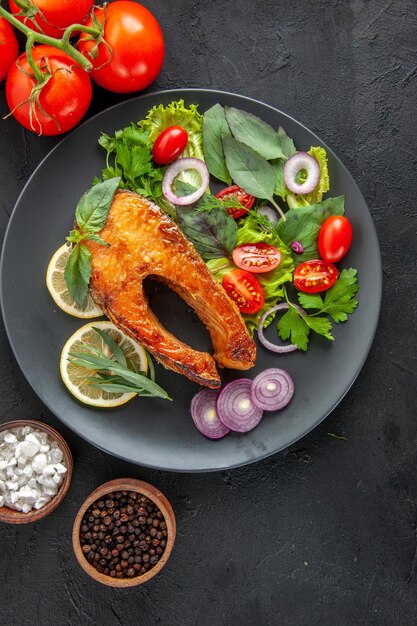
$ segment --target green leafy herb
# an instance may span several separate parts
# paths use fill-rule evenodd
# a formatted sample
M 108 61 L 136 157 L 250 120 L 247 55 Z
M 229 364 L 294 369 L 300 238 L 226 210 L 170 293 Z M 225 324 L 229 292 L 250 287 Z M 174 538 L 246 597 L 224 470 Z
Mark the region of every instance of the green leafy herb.
M 290 340 L 290 342 L 298 346 L 300 350 L 306 351 L 308 346 L 310 330 L 330 340 L 334 339 L 331 334 L 332 324 L 326 317 L 313 317 L 301 314 L 296 307 L 287 300 L 289 307 L 288 311 L 280 318 L 277 325 L 278 333 L 282 340 Z
M 227 123 L 223 107 L 219 104 L 216 104 L 204 113 L 203 120 L 203 140 L 204 158 L 210 173 L 216 178 L 230 185 L 231 181 L 230 175 L 227 169 L 223 149 L 222 141 L 223 137 L 231 135 L 229 127 Z
M 294 142 L 287 134 L 285 130 L 281 126 L 277 132 L 279 142 L 283 155 L 287 159 L 297 152 Z
M 237 140 L 250 147 L 256 152 L 267 160 L 286 157 L 282 147 L 279 135 L 271 126 L 259 118 L 245 111 L 232 107 L 226 107 L 225 111 L 227 121 L 234 136 Z
M 285 160 L 281 159 L 277 159 L 270 162 L 274 170 L 275 176 L 275 185 L 274 194 L 278 196 L 285 201 L 288 193 L 288 190 L 285 184 L 284 180 L 284 176 L 283 171 L 284 173 Z
M 156 383 L 148 378 L 142 373 L 134 371 L 129 368 L 124 353 L 107 332 L 94 327 L 95 331 L 99 333 L 111 352 L 111 357 L 83 342 L 82 349 L 77 352 L 70 353 L 68 358 L 69 362 L 84 368 L 90 369 L 95 373 L 88 380 L 94 386 L 112 393 L 119 393 L 134 392 L 141 396 L 156 397 L 172 400 L 168 394 Z
M 323 222 L 329 217 L 333 215 L 344 215 L 344 196 L 339 196 L 334 198 L 329 198 L 318 204 L 289 210 L 286 214 L 286 221 L 280 220 L 277 226 L 278 233 L 285 244 L 289 247 L 292 241 L 298 241 L 302 244 L 304 251 L 302 255 L 297 255 L 293 253 L 293 259 L 299 263 L 305 261 L 317 258 L 318 254 L 317 245 L 318 233 Z
M 358 302 L 355 296 L 359 288 L 356 269 L 351 268 L 342 270 L 335 285 L 325 292 L 324 299 L 318 294 L 308 294 L 299 292 L 298 297 L 299 303 L 303 308 L 308 310 L 313 309 L 317 310 L 317 314 L 327 313 L 336 323 L 347 321 L 348 314 L 350 314 L 356 309 Z
M 96 184 L 83 195 L 77 206 L 75 215 L 78 229 L 73 229 L 66 240 L 75 245 L 68 259 L 64 273 L 66 284 L 70 294 L 78 305 L 82 306 L 86 298 L 91 274 L 91 255 L 88 249 L 81 241 L 90 240 L 103 245 L 109 245 L 96 234 L 105 226 L 110 207 L 121 178 L 117 177 Z
M 226 196 L 223 198 L 218 198 L 207 192 L 205 192 L 201 198 L 195 203 L 193 205 L 194 210 L 199 211 L 208 211 L 219 208 L 225 210 L 229 208 L 236 208 L 247 209 L 233 196 Z M 196 191 L 196 187 L 178 179 L 175 184 L 175 193 L 180 197 L 189 195 Z
M 327 433 L 327 435 L 338 440 L 344 441 L 346 442 L 348 441 L 346 437 L 344 436 L 338 435 L 334 433 Z
M 191 207 L 182 207 L 177 210 L 177 220 L 180 227 L 184 234 L 193 244 L 201 256 L 206 261 L 210 259 L 228 256 L 236 245 L 237 233 L 237 225 L 234 219 L 223 208 L 214 208 L 209 211 L 197 211 Z

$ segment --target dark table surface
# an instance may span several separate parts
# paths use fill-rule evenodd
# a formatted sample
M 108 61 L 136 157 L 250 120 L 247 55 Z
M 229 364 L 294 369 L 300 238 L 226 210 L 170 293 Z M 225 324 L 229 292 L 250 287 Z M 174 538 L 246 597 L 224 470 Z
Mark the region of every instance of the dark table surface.
M 75 472 L 68 496 L 54 513 L 36 524 L 18 527 L 0 524 L 0 623 L 4 626 L 196 624 L 201 625 L 411 625 L 417 622 L 417 504 L 416 321 L 417 315 L 416 250 L 417 144 L 415 125 L 417 74 L 417 14 L 414 0 L 303 0 L 175 1 L 147 0 L 143 3 L 155 13 L 165 33 L 167 53 L 164 68 L 151 90 L 179 87 L 217 88 L 251 96 L 282 109 L 318 133 L 347 165 L 369 204 L 379 236 L 384 270 L 384 294 L 379 328 L 369 358 L 350 392 L 320 427 L 286 451 L 262 462 L 232 471 L 201 475 L 172 474 L 133 466 L 98 451 L 61 425 L 38 399 L 18 369 L 3 328 L 0 333 L 0 421 L 35 417 L 56 426 L 68 440 L 75 457 Z M 177 515 L 178 533 L 173 555 L 162 573 L 145 586 L 121 592 L 98 585 L 85 575 L 74 558 L 70 541 L 72 521 L 83 499 L 98 484 L 121 475 L 142 478 L 160 487 L 170 500 Z M 0 238 L 20 190 L 38 163 L 57 142 L 57 138 L 40 138 L 23 130 L 14 120 L 0 122 Z M 96 89 L 89 116 L 123 99 L 119 96 Z M 0 87 L 0 116 L 7 114 L 3 83 Z M 345 436 L 346 441 L 333 438 L 329 433 Z

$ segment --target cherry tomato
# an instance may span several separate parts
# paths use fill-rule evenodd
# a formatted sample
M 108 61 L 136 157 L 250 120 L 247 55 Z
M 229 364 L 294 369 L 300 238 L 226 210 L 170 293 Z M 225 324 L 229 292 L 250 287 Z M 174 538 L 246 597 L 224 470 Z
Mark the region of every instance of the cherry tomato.
M 5 78 L 10 67 L 19 54 L 18 42 L 13 29 L 9 22 L 0 16 L 0 82 Z
M 39 9 L 34 18 L 30 19 L 24 15 L 18 15 L 23 12 L 13 0 L 9 0 L 10 9 L 20 21 L 37 32 L 56 38 L 61 38 L 64 32 L 65 28 L 72 24 L 83 22 L 86 18 L 90 8 L 95 4 L 90 0 L 31 0 L 31 5 L 30 9 Z
M 308 293 L 315 293 L 327 290 L 334 285 L 338 277 L 338 271 L 334 264 L 321 260 L 316 260 L 306 261 L 300 264 L 294 271 L 294 285 L 299 290 Z
M 41 45 L 33 48 L 33 57 L 37 66 L 45 73 L 49 71 L 51 76 L 39 94 L 38 102 L 34 101 L 31 112 L 29 101 L 32 89 L 36 84 L 25 53 L 19 57 L 16 65 L 11 67 L 7 76 L 6 89 L 6 96 L 8 105 L 16 119 L 27 129 L 42 135 L 56 135 L 64 133 L 74 127 L 79 122 L 86 112 L 91 101 L 92 91 L 91 81 L 87 73 L 66 54 L 51 46 Z
M 264 292 L 262 286 L 256 278 L 249 272 L 239 269 L 235 269 L 224 275 L 222 281 L 222 285 L 228 295 L 238 306 L 240 312 L 248 314 L 256 313 L 262 309 L 265 299 Z
M 350 247 L 352 239 L 352 228 L 348 219 L 343 216 L 330 216 L 321 226 L 318 237 L 318 247 L 319 253 L 322 259 L 329 262 L 336 263 L 346 254 Z
M 232 259 L 236 266 L 252 273 L 262 273 L 269 272 L 278 267 L 281 261 L 281 254 L 279 250 L 273 246 L 266 243 L 258 242 L 260 243 L 244 244 L 236 247 L 232 253 Z
M 170 126 L 160 133 L 153 145 L 152 152 L 153 159 L 157 164 L 164 165 L 173 161 L 181 155 L 188 143 L 188 134 L 186 130 L 179 126 Z
M 230 196 L 235 197 L 242 205 L 248 209 L 252 208 L 255 201 L 255 197 L 245 192 L 242 188 L 237 185 L 232 185 L 222 190 L 218 193 L 216 195 L 217 198 L 224 199 Z M 237 208 L 228 208 L 227 211 L 235 220 L 242 216 L 248 212 L 243 209 Z
M 151 12 L 143 6 L 132 1 L 126 0 L 117 0 L 108 5 L 105 14 L 104 38 L 108 45 L 101 43 L 98 47 L 98 54 L 93 58 L 93 49 L 96 44 L 90 40 L 87 34 L 81 33 L 78 45 L 81 52 L 92 61 L 94 68 L 91 72 L 91 76 L 96 83 L 108 90 L 119 93 L 128 93 L 144 89 L 155 79 L 162 67 L 164 56 L 164 41 L 161 29 L 157 21 Z M 100 7 L 96 7 L 94 11 L 96 19 L 103 24 L 104 18 L 104 10 Z M 92 25 L 91 17 L 87 22 L 87 27 Z

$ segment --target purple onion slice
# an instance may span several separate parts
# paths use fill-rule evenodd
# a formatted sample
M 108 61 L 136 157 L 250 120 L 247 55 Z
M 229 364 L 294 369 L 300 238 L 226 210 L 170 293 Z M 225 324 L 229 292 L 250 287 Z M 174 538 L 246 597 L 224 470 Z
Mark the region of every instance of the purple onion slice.
M 305 152 L 298 152 L 286 161 L 284 168 L 284 180 L 287 187 L 292 193 L 303 195 L 311 193 L 318 185 L 320 178 L 320 166 L 317 160 L 313 157 Z M 304 169 L 307 173 L 306 180 L 302 183 L 296 183 L 297 175 Z
M 196 427 L 202 434 L 211 439 L 218 439 L 223 437 L 230 432 L 229 428 L 225 426 L 218 416 L 216 408 L 216 401 L 219 394 L 218 390 L 207 389 L 203 389 L 192 398 L 190 409 L 192 418 Z
M 275 353 L 288 353 L 298 349 L 298 346 L 294 344 L 284 345 L 280 345 L 274 344 L 268 340 L 265 336 L 263 327 L 264 323 L 268 316 L 277 311 L 289 309 L 289 305 L 285 302 L 273 307 L 263 314 L 260 320 L 258 327 L 258 335 L 259 339 L 263 346 Z M 300 313 L 305 314 L 304 310 L 297 305 L 292 305 L 295 306 Z
M 173 162 L 166 170 L 162 182 L 162 190 L 165 197 L 174 204 L 179 205 L 190 205 L 199 200 L 204 193 L 209 183 L 209 174 L 207 166 L 202 160 L 195 158 L 181 158 Z M 201 184 L 199 188 L 189 195 L 180 197 L 175 194 L 172 189 L 172 185 L 176 177 L 185 170 L 197 170 L 201 177 Z
M 248 432 L 258 425 L 262 417 L 263 411 L 254 405 L 251 395 L 252 381 L 249 379 L 242 378 L 226 384 L 217 398 L 217 414 L 225 426 L 231 430 L 238 432 Z
M 253 403 L 262 410 L 273 411 L 279 410 L 285 407 L 290 401 L 294 393 L 294 383 L 289 373 L 283 369 L 273 368 L 269 368 L 258 375 L 252 382 L 251 395 Z

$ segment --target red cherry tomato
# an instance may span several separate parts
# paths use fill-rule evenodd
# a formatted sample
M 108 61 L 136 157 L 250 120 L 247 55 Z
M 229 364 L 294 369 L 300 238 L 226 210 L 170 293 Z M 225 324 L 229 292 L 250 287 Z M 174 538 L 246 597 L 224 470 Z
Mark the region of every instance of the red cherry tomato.
M 324 260 L 332 263 L 336 263 L 346 254 L 350 247 L 352 239 L 352 227 L 348 219 L 343 216 L 330 216 L 321 226 L 318 237 L 318 248 L 320 256 Z
M 23 15 L 18 14 L 23 12 L 13 0 L 9 0 L 10 9 L 17 19 L 37 32 L 56 38 L 62 38 L 65 28 L 72 24 L 83 22 L 86 18 L 90 8 L 95 4 L 90 0 L 31 0 L 30 5 L 30 10 L 38 9 L 37 14 L 31 19 Z
M 152 150 L 153 159 L 157 164 L 164 165 L 173 161 L 181 155 L 188 143 L 188 134 L 186 130 L 179 126 L 171 126 L 162 131 L 155 141 Z
M 151 12 L 143 6 L 129 0 L 117 0 L 108 5 L 105 13 L 106 17 L 104 32 L 104 38 L 108 45 L 101 43 L 98 47 L 98 54 L 94 56 L 95 41 L 89 40 L 89 34 L 81 33 L 78 45 L 79 49 L 93 64 L 94 68 L 91 72 L 92 79 L 103 88 L 119 93 L 128 93 L 144 89 L 156 78 L 162 67 L 164 56 L 164 41 L 161 29 L 157 21 Z M 104 18 L 104 10 L 97 6 L 94 10 L 95 18 L 103 24 Z M 91 17 L 85 25 L 89 26 L 93 25 Z
M 281 261 L 281 254 L 279 250 L 273 246 L 266 243 L 258 242 L 260 243 L 244 244 L 236 247 L 232 253 L 232 259 L 236 266 L 252 273 L 262 273 L 269 272 L 278 267 Z
M 300 264 L 294 271 L 294 285 L 299 290 L 308 293 L 315 293 L 327 290 L 334 285 L 338 277 L 338 272 L 336 267 L 331 263 L 319 259 L 317 260 L 306 261 Z
M 33 57 L 37 66 L 45 73 L 49 68 L 51 76 L 39 94 L 39 100 L 34 102 L 31 114 L 29 99 L 32 89 L 36 84 L 25 53 L 18 58 L 17 64 L 11 67 L 7 76 L 6 89 L 7 103 L 15 118 L 27 129 L 42 135 L 57 135 L 65 132 L 77 125 L 88 109 L 91 100 L 92 90 L 91 82 L 88 74 L 65 53 L 51 46 L 40 45 L 33 48 Z
M 2 81 L 7 75 L 9 69 L 13 62 L 18 57 L 19 51 L 18 43 L 13 29 L 9 22 L 3 18 L 0 17 L 0 81 Z
M 235 269 L 224 275 L 222 281 L 222 285 L 228 295 L 238 306 L 240 312 L 248 314 L 256 313 L 262 309 L 265 299 L 263 288 L 257 279 L 249 272 L 239 269 Z
M 222 190 L 216 194 L 216 197 L 220 199 L 224 199 L 231 196 L 235 197 L 245 208 L 250 209 L 253 205 L 255 201 L 255 197 L 245 192 L 242 188 L 237 185 L 232 185 Z M 248 212 L 243 209 L 237 208 L 228 208 L 227 211 L 235 220 L 242 216 Z

